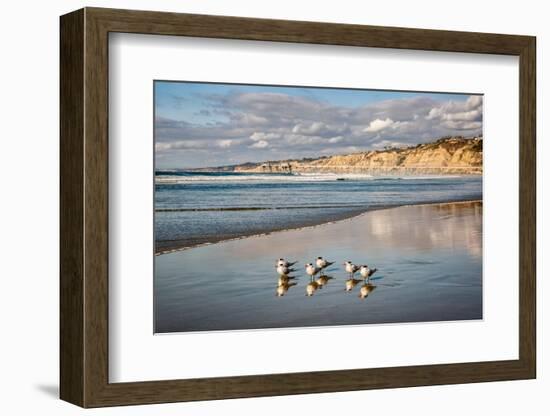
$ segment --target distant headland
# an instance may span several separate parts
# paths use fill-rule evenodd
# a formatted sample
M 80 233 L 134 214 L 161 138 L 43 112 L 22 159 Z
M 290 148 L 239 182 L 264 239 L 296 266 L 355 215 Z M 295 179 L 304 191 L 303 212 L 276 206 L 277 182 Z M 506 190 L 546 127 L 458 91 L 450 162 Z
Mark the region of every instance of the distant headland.
M 196 171 L 255 173 L 364 173 L 376 175 L 409 174 L 459 174 L 478 175 L 482 174 L 483 146 L 483 137 L 473 137 L 467 138 L 458 136 L 456 137 L 444 137 L 433 142 L 406 147 L 388 147 L 381 150 L 372 150 L 314 158 L 278 160 L 254 163 L 250 162 L 237 165 L 192 169 Z

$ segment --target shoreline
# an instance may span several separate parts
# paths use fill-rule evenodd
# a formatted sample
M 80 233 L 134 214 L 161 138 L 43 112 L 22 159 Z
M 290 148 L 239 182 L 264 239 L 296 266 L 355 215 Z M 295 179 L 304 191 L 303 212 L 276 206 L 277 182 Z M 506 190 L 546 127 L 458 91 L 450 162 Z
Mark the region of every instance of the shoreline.
M 296 230 L 312 229 L 326 225 L 353 220 L 371 212 L 376 211 L 395 208 L 411 206 L 449 205 L 452 204 L 461 204 L 477 202 L 483 202 L 483 199 L 455 199 L 457 200 L 435 201 L 427 201 L 416 203 L 412 203 L 378 206 L 367 208 L 358 213 L 352 213 L 348 216 L 329 221 L 324 221 L 317 224 L 286 228 L 282 229 L 277 229 L 259 233 L 253 233 L 234 237 L 215 239 L 201 243 L 157 250 L 155 246 L 155 257 L 161 255 L 174 253 L 189 250 L 189 249 L 203 247 L 225 242 L 241 240 L 256 237 L 260 237 L 282 232 Z
M 187 181 L 184 176 L 176 175 L 179 173 L 187 173 L 208 175 L 209 174 L 223 174 L 246 177 L 249 176 L 282 177 L 307 178 L 313 176 L 326 176 L 328 181 L 328 177 L 335 177 L 331 181 L 341 180 L 350 181 L 355 180 L 345 175 L 364 175 L 373 178 L 370 180 L 406 180 L 411 178 L 418 179 L 425 179 L 442 178 L 446 179 L 453 178 L 483 177 L 483 172 L 429 172 L 418 173 L 412 172 L 392 172 L 388 171 L 384 172 L 374 171 L 352 171 L 348 172 L 336 171 L 327 171 L 323 172 L 319 171 L 283 172 L 247 171 L 228 171 L 184 169 L 182 170 L 176 170 L 158 171 L 161 172 L 168 172 L 172 174 L 155 173 L 155 185 L 175 185 L 183 183 L 173 177 L 175 173 L 177 178 L 182 178 L 184 184 Z M 203 180 L 194 180 L 193 182 L 203 182 Z

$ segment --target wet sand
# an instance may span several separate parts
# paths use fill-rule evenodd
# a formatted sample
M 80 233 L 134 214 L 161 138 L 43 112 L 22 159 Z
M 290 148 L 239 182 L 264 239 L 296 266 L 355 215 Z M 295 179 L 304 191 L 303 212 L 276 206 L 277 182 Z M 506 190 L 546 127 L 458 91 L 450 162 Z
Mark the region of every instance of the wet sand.
M 176 240 L 170 240 L 156 241 L 155 248 L 155 255 L 161 255 L 178 251 L 186 250 L 197 247 L 209 245 L 225 241 L 235 240 L 266 235 L 277 232 L 286 231 L 293 229 L 301 229 L 306 227 L 310 227 L 354 217 L 366 212 L 365 207 L 345 210 L 347 211 L 335 210 L 329 216 L 325 213 L 331 209 L 324 207 L 322 208 L 326 215 L 320 216 L 304 218 L 294 227 L 290 227 L 284 225 L 272 226 L 266 229 L 265 226 L 257 229 L 253 228 L 246 231 L 238 230 L 232 233 L 224 234 L 219 232 L 214 235 L 203 235 L 199 237 Z M 263 209 L 266 215 L 270 215 L 270 211 L 282 210 L 289 216 L 295 215 L 296 211 L 285 208 L 272 208 L 268 209 Z M 311 210 L 311 207 L 304 207 L 304 209 Z M 238 215 L 239 210 L 235 213 Z
M 338 210 L 330 213 L 330 208 L 336 208 L 329 205 L 314 207 L 309 206 L 301 207 L 253 208 L 240 208 L 212 210 L 213 209 L 159 209 L 155 212 L 166 213 L 188 211 L 198 212 L 203 211 L 209 212 L 216 211 L 236 211 L 237 213 L 243 211 L 266 211 L 265 215 L 269 215 L 269 211 L 276 211 L 278 210 L 287 211 L 287 215 L 291 216 L 294 214 L 293 209 L 305 209 L 310 210 L 314 208 L 322 209 L 326 214 L 323 216 L 313 216 L 303 219 L 295 226 L 290 227 L 281 225 L 272 227 L 267 229 L 252 229 L 242 233 L 242 231 L 230 234 L 226 234 L 218 233 L 214 235 L 206 235 L 195 238 L 186 238 L 178 240 L 164 240 L 156 241 L 155 246 L 155 255 L 161 255 L 226 241 L 235 240 L 252 237 L 262 236 L 277 232 L 302 229 L 315 226 L 328 224 L 355 217 L 371 211 L 397 207 L 405 205 L 400 204 L 398 205 L 374 205 L 366 207 L 362 206 L 351 207 L 344 211 Z M 406 205 L 427 205 L 440 204 L 440 202 L 430 201 L 421 202 L 419 203 Z M 464 200 L 459 198 L 447 201 L 444 203 L 465 202 L 473 202 L 470 200 Z
M 468 202 L 407 206 L 375 210 L 338 222 L 227 241 L 155 257 L 155 332 L 176 332 L 318 326 L 333 325 L 436 321 L 482 319 L 482 203 Z M 341 264 L 345 260 L 378 268 L 368 287 L 360 280 L 348 293 L 345 289 L 348 277 Z M 304 270 L 304 263 L 313 262 L 318 255 L 336 262 L 326 273 L 331 278 L 308 285 L 310 281 Z M 297 261 L 295 279 L 280 283 L 274 267 L 275 260 L 281 257 Z M 307 290 L 314 296 L 305 297 Z

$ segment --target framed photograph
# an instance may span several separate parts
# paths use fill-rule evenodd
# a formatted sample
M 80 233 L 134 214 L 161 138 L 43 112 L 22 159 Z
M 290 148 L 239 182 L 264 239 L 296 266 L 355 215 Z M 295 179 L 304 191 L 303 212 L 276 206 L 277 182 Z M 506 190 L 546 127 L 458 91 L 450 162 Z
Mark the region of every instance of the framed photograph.
M 535 113 L 535 37 L 91 8 L 61 16 L 61 306 L 61 398 L 83 407 L 93 407 L 525 379 L 536 377 L 535 288 Z

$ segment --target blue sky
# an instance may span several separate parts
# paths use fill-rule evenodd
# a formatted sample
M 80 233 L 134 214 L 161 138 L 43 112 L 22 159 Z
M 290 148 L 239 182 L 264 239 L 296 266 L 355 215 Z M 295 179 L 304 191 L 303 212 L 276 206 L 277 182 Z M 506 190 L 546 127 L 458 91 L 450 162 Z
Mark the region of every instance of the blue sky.
M 254 161 L 309 157 L 379 148 L 390 145 L 405 145 L 428 141 L 447 135 L 481 135 L 482 97 L 465 94 L 433 93 L 323 88 L 155 81 L 155 127 L 156 163 L 158 168 L 187 168 L 224 165 Z

